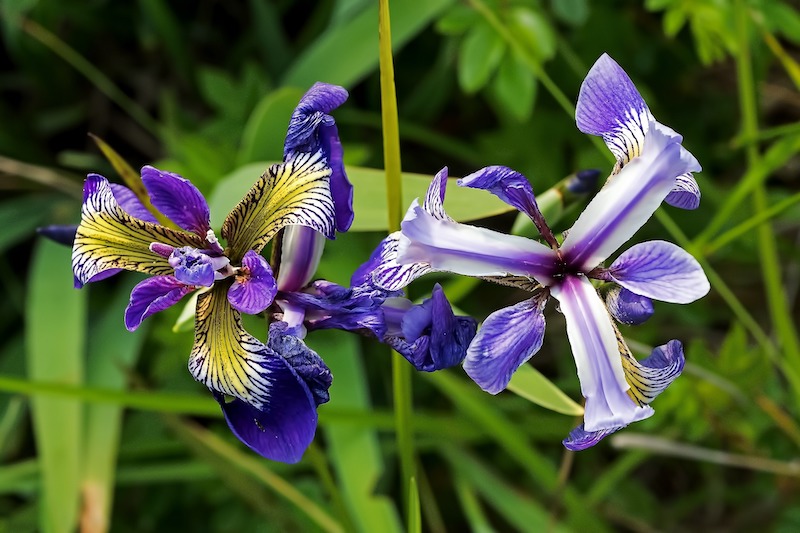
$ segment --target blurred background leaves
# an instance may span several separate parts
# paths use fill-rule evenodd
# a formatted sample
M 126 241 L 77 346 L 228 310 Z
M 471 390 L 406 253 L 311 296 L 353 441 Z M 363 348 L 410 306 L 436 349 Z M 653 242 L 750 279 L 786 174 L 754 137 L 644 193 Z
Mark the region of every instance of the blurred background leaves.
M 343 284 L 380 239 L 385 226 L 378 72 L 377 2 L 362 0 L 213 2 L 2 0 L 0 72 L 0 288 L 0 530 L 17 531 L 315 531 L 395 531 L 407 528 L 393 423 L 389 353 L 381 346 L 336 331 L 308 337 L 335 372 L 332 401 L 320 409 L 321 430 L 302 462 L 291 467 L 261 460 L 229 435 L 215 405 L 185 371 L 192 333 L 173 333 L 180 308 L 151 317 L 148 331 L 124 332 L 121 312 L 135 273 L 80 291 L 72 290 L 68 250 L 35 237 L 37 225 L 77 222 L 82 178 L 90 171 L 120 179 L 86 133 L 98 134 L 136 168 L 152 163 L 190 178 L 212 201 L 214 225 L 281 150 L 289 116 L 301 93 L 316 80 L 345 85 L 352 97 L 335 115 L 356 189 L 356 231 L 328 244 L 319 275 Z M 605 153 L 577 130 L 569 112 L 584 74 L 601 52 L 608 52 L 629 72 L 659 120 L 677 129 L 703 165 L 701 209 L 689 213 L 666 208 L 635 237 L 669 239 L 688 247 L 709 269 L 713 291 L 691 307 L 659 304 L 650 323 L 623 331 L 639 355 L 673 337 L 685 340 L 689 362 L 683 376 L 655 403 L 657 415 L 588 451 L 569 455 L 559 444 L 576 420 L 510 393 L 489 397 L 455 368 L 436 375 L 414 375 L 414 419 L 423 531 L 558 530 L 678 531 L 687 529 L 796 531 L 800 520 L 797 461 L 800 438 L 800 362 L 794 354 L 800 284 L 800 96 L 800 17 L 796 3 L 777 0 L 614 0 L 437 0 L 391 3 L 406 202 L 424 191 L 425 181 L 445 164 L 456 177 L 490 164 L 506 164 L 528 175 L 538 194 L 579 168 L 610 169 Z M 574 408 L 550 388 L 537 390 L 539 375 L 575 400 L 581 396 L 565 336 L 549 333 L 526 385 L 529 395 Z M 478 318 L 521 298 L 512 289 L 430 276 L 410 287 L 411 297 L 423 297 L 441 280 L 460 308 Z M 447 206 L 461 219 L 508 231 L 515 221 L 497 202 L 450 187 Z M 548 317 L 553 333 L 563 327 L 563 318 L 552 310 Z M 254 320 L 247 328 L 264 336 L 263 323 Z M 569 227 L 569 211 L 556 227 Z

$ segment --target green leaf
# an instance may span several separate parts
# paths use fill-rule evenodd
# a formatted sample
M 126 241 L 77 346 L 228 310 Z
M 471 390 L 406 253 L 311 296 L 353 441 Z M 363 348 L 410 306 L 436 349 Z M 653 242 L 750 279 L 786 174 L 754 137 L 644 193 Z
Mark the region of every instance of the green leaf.
M 539 13 L 528 7 L 518 6 L 508 11 L 508 28 L 512 36 L 537 59 L 542 62 L 552 58 L 556 51 L 556 36 L 549 22 Z
M 280 160 L 283 156 L 283 148 L 288 124 L 294 110 L 306 90 L 286 87 L 270 93 L 261 100 L 251 115 L 245 127 L 240 148 L 237 159 L 239 165 L 256 161 L 273 160 Z
M 502 58 L 506 48 L 506 44 L 493 28 L 486 23 L 482 21 L 470 28 L 460 48 L 458 66 L 458 78 L 460 87 L 467 93 L 474 93 L 483 87 L 497 68 Z
M 78 385 L 83 382 L 86 314 L 86 292 L 74 290 L 70 263 L 71 249 L 41 239 L 37 244 L 31 269 L 25 332 L 28 374 L 31 379 Z M 44 533 L 73 531 L 78 517 L 81 453 L 83 449 L 81 434 L 83 419 L 81 402 L 74 399 L 46 397 L 35 397 L 31 403 L 36 446 L 42 470 L 42 503 L 39 526 Z
M 347 166 L 346 170 L 349 178 L 354 187 L 354 208 L 356 216 L 350 231 L 387 231 L 387 224 L 385 208 L 386 188 L 383 170 Z M 457 221 L 466 221 L 480 219 L 498 215 L 514 209 L 485 191 L 456 186 L 454 180 L 450 180 L 446 202 L 447 213 Z M 236 205 L 269 165 L 265 163 L 252 163 L 241 167 L 222 179 L 209 198 L 212 223 L 220 225 L 231 209 Z M 408 173 L 403 173 L 403 205 L 408 206 L 416 198 L 424 198 L 432 176 Z
M 360 531 L 389 533 L 401 531 L 400 520 L 396 509 L 389 498 L 375 493 L 375 486 L 383 474 L 384 468 L 376 432 L 371 428 L 343 423 L 328 425 L 325 429 L 329 458 L 335 468 L 345 502 Z M 367 385 L 368 381 L 362 361 L 357 337 L 342 331 L 318 331 L 307 338 L 308 345 L 324 357 L 335 378 L 330 393 L 336 400 L 337 408 L 370 410 L 371 406 Z M 322 415 L 326 409 L 323 405 L 320 409 Z
M 536 97 L 536 80 L 530 70 L 516 53 L 507 53 L 503 59 L 496 75 L 493 79 L 491 85 L 492 93 L 498 105 L 509 115 L 519 122 L 525 122 L 530 118 Z
M 473 9 L 465 5 L 460 4 L 456 4 L 443 15 L 436 23 L 436 28 L 438 32 L 447 35 L 460 35 L 464 33 L 471 27 L 475 25 L 480 19 L 479 14 Z
M 378 18 L 378 2 L 373 2 L 359 14 L 354 16 L 346 23 L 337 25 L 316 39 L 294 63 L 283 80 L 283 85 L 303 87 L 308 87 L 316 81 L 320 80 L 348 87 L 354 85 L 375 69 L 378 64 L 378 34 L 376 30 Z M 392 41 L 393 47 L 396 51 L 434 20 L 444 9 L 453 4 L 456 0 L 430 0 L 423 2 L 392 2 L 391 7 Z
M 4 229 L 0 233 L 0 252 L 3 252 L 33 233 L 36 227 L 42 224 L 49 213 L 49 209 L 53 203 L 53 198 L 48 196 L 28 196 L 18 198 L 0 203 L 0 227 Z
M 551 0 L 550 4 L 554 15 L 565 23 L 578 27 L 583 25 L 589 17 L 589 4 L 587 0 Z
M 531 365 L 527 364 L 521 366 L 514 374 L 507 388 L 516 394 L 543 407 L 565 415 L 582 416 L 584 412 L 583 407 L 576 403 L 565 394 L 554 384 Z

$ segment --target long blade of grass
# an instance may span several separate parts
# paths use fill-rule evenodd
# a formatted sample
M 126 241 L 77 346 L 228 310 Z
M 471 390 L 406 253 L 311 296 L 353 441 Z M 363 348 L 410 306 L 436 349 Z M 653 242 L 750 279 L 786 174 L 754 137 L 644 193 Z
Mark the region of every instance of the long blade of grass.
M 72 273 L 69 267 L 71 250 L 49 241 L 41 240 L 37 243 L 31 270 L 25 326 L 26 353 L 28 374 L 33 380 L 46 380 L 64 384 L 79 385 L 83 382 L 86 317 L 86 293 L 73 289 Z M 42 468 L 42 500 L 40 526 L 45 533 L 69 532 L 74 529 L 78 514 L 83 422 L 81 402 L 75 399 L 35 397 L 32 402 L 32 414 L 36 445 Z

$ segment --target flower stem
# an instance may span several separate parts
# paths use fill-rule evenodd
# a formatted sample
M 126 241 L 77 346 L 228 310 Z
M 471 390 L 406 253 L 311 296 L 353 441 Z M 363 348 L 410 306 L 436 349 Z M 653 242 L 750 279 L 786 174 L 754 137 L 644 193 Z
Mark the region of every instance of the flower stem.
M 397 103 L 395 91 L 389 8 L 389 0 L 379 0 L 379 52 L 382 120 L 384 155 L 387 189 L 388 228 L 391 233 L 400 230 L 402 200 L 400 147 Z M 411 502 L 411 494 L 412 480 L 415 476 L 415 458 L 413 432 L 411 425 L 412 403 L 411 366 L 398 353 L 393 353 L 392 365 L 393 377 L 393 393 L 397 443 L 403 482 L 402 491 L 407 511 L 419 506 L 418 501 Z

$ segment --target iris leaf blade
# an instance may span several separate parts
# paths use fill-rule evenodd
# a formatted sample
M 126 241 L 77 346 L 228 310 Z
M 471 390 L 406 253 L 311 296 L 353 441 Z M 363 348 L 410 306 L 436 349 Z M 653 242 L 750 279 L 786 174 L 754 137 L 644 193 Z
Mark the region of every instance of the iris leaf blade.
M 540 406 L 565 415 L 582 416 L 585 410 L 565 394 L 554 384 L 531 365 L 523 365 L 514 374 L 508 386 L 508 390 Z

